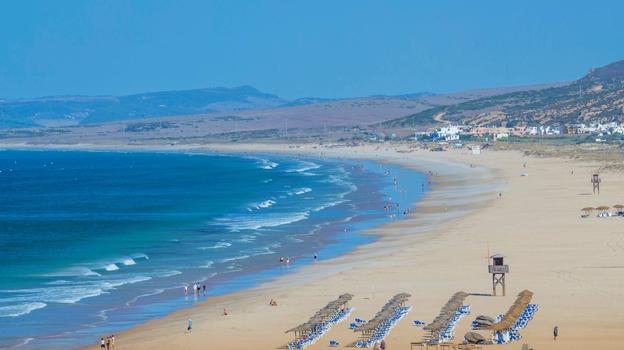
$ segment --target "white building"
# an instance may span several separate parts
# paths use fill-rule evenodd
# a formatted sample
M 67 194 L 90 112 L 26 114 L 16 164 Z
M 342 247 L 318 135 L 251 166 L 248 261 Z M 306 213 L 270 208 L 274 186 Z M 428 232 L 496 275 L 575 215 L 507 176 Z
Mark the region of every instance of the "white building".
M 459 126 L 451 125 L 439 128 L 436 132 L 440 138 L 442 138 L 446 141 L 454 141 L 459 140 L 459 135 L 461 131 Z
M 540 131 L 539 131 L 538 127 L 534 126 L 533 127 L 529 127 L 526 129 L 526 133 L 529 135 L 533 136 L 537 136 L 538 135 Z

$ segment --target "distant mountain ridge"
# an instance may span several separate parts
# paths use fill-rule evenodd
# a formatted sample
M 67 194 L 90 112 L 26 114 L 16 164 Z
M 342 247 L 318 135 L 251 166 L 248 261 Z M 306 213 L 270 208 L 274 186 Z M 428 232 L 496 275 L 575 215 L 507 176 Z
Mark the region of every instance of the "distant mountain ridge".
M 262 108 L 270 108 L 282 105 L 289 101 L 272 94 L 262 92 L 250 86 L 242 86 L 233 88 L 216 88 L 145 93 L 122 96 L 57 96 L 14 100 L 0 99 L 0 127 L 62 126 L 97 123 L 153 117 L 176 115 L 187 115 L 217 112 L 226 112 Z
M 97 124 L 101 123 L 159 117 L 199 115 L 211 113 L 231 113 L 254 110 L 262 110 L 324 104 L 340 101 L 352 100 L 348 98 L 339 99 L 311 97 L 288 100 L 273 94 L 263 92 L 251 86 L 241 86 L 232 88 L 219 87 L 215 88 L 142 93 L 122 96 L 86 96 L 72 95 L 17 99 L 0 99 L 0 128 L 43 127 L 57 127 Z M 433 96 L 433 93 L 414 93 L 395 96 L 371 96 L 363 99 L 415 99 L 426 96 Z
M 438 106 L 404 117 L 387 121 L 381 124 L 387 127 L 408 127 L 434 123 L 447 122 L 474 125 L 504 125 L 508 126 L 519 125 L 557 124 L 561 125 L 588 122 L 624 122 L 624 60 L 591 70 L 586 76 L 568 84 L 544 89 L 519 91 L 476 99 L 448 106 Z
M 366 125 L 376 128 L 399 128 L 426 127 L 443 123 L 502 126 L 555 124 L 562 125 L 586 122 L 624 122 L 624 60 L 593 69 L 580 79 L 570 82 L 474 90 L 448 94 L 435 94 L 424 92 L 392 96 L 382 95 L 338 99 L 313 97 L 293 99 L 287 99 L 247 86 L 143 93 L 124 96 L 57 96 L 14 100 L 0 99 L 0 128 L 88 126 L 101 123 L 131 121 L 149 118 L 188 120 L 208 126 L 210 121 L 218 124 L 223 132 L 233 128 L 264 128 L 282 125 L 286 130 L 286 119 L 291 128 Z M 232 121 L 232 125 L 222 122 Z

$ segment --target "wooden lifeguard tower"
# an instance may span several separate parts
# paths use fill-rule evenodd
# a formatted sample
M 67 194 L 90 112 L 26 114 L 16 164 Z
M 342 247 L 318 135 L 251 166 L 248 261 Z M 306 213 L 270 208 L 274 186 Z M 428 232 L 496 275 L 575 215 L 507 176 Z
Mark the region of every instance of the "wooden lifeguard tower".
M 595 173 L 592 176 L 591 181 L 593 188 L 593 193 L 596 194 L 596 190 L 600 195 L 600 186 L 601 180 L 599 176 L 599 174 Z
M 504 258 L 501 254 L 496 254 L 489 257 L 490 262 L 488 268 L 490 274 L 492 274 L 492 286 L 493 290 L 492 295 L 496 297 L 497 286 L 500 285 L 502 286 L 502 294 L 504 297 L 506 293 L 505 276 L 509 271 L 509 266 L 504 264 Z

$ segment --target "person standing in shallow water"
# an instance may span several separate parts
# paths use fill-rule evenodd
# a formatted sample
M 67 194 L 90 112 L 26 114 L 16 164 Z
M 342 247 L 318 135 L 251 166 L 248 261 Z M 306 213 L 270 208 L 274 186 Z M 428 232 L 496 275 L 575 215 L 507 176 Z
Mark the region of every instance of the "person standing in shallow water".
M 554 341 L 555 340 L 556 342 L 558 335 L 558 326 L 555 326 L 553 330 Z
M 188 320 L 187 331 L 189 333 L 191 333 L 192 329 L 192 323 L 193 323 L 192 319 L 189 318 Z

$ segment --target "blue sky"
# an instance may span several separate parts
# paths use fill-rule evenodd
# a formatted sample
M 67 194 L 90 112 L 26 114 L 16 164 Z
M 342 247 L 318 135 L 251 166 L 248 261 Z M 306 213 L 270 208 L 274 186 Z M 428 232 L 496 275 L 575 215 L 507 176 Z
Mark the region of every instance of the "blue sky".
M 397 94 L 423 91 L 448 92 L 475 88 L 518 85 L 575 79 L 585 74 L 589 68 L 624 59 L 624 24 L 621 20 L 624 1 L 372 1 L 358 0 L 270 1 L 210 1 L 112 0 L 41 1 L 21 0 L 0 2 L 0 97 L 9 98 L 69 94 L 98 95 L 222 86 L 250 85 L 286 97 L 343 97 L 379 94 Z

